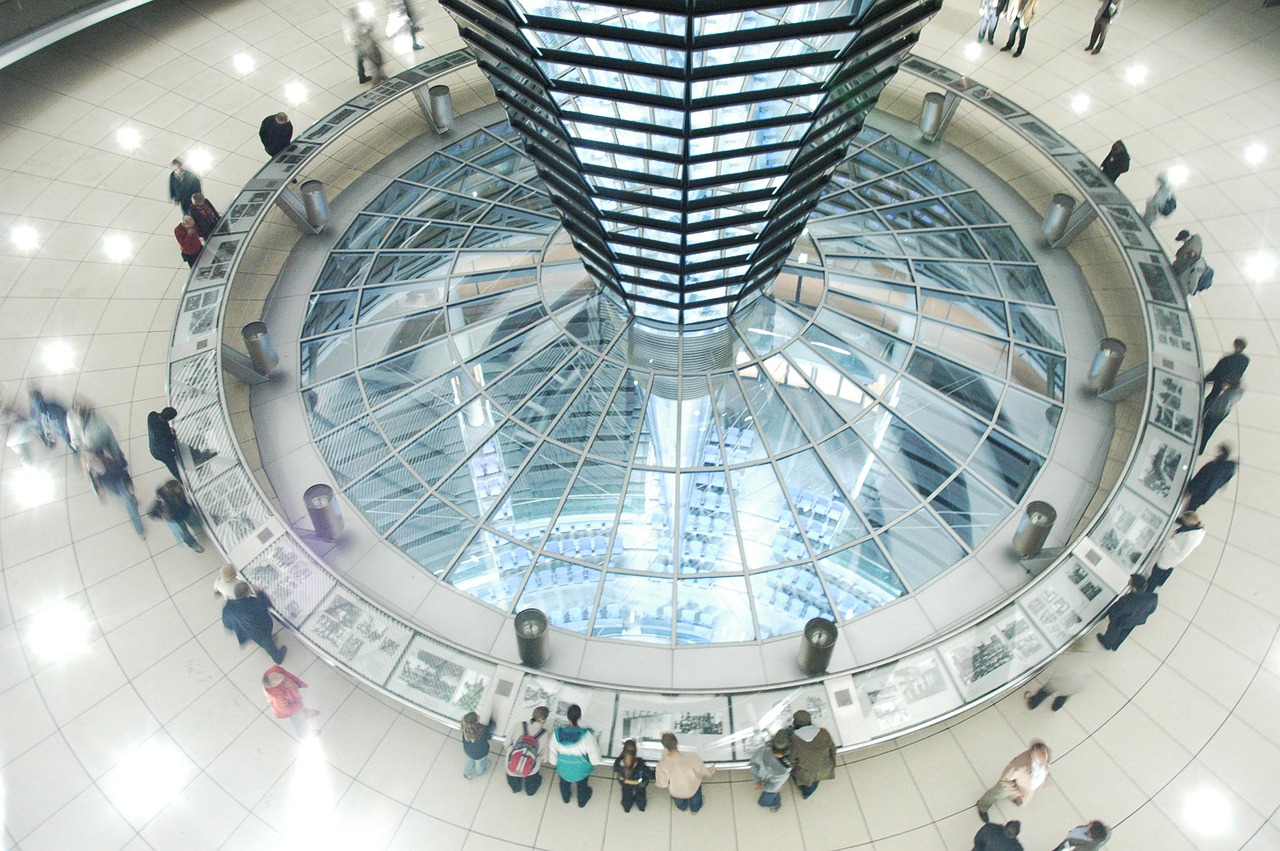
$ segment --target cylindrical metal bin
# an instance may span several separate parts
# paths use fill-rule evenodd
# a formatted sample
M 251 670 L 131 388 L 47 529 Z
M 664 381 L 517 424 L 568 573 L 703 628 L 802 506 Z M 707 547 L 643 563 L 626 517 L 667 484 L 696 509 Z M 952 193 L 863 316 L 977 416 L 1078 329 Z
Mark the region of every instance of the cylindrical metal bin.
M 1097 392 L 1101 393 L 1111 388 L 1118 374 L 1127 350 L 1126 346 L 1122 341 L 1112 338 L 1105 338 L 1099 342 L 1098 350 L 1092 362 L 1087 379 L 1088 386 Z
M 1041 501 L 1032 501 L 1027 506 L 1013 538 L 1013 548 L 1019 556 L 1025 558 L 1035 556 L 1042 550 L 1056 520 L 1056 510 L 1048 503 Z
M 430 87 L 428 92 L 432 122 L 437 132 L 442 134 L 447 132 L 451 129 L 454 119 L 454 113 L 450 88 L 446 85 L 436 85 Z
M 925 137 L 934 136 L 940 129 L 944 105 L 944 94 L 936 92 L 929 92 L 924 95 L 919 123 L 920 130 Z
M 301 184 L 300 189 L 308 223 L 314 228 L 322 230 L 329 220 L 329 206 L 322 182 L 317 180 L 307 180 Z
M 807 622 L 802 633 L 799 657 L 799 667 L 805 676 L 816 676 L 826 672 L 834 651 L 838 633 L 837 625 L 832 621 L 825 618 L 815 617 Z
M 317 536 L 325 540 L 332 541 L 344 530 L 344 522 L 332 487 L 325 484 L 317 484 L 308 488 L 304 494 L 304 503 Z
M 278 355 L 274 348 L 267 325 L 259 320 L 245 325 L 242 330 L 242 335 L 247 352 L 255 370 L 263 375 L 269 374 L 279 363 Z
M 1051 244 L 1061 239 L 1065 233 L 1072 213 L 1077 202 L 1075 198 L 1065 193 L 1055 193 L 1052 197 L 1042 225 L 1042 232 L 1046 240 Z
M 532 667 L 541 667 L 549 660 L 548 620 L 545 613 L 535 608 L 526 608 L 516 614 L 514 623 L 518 652 L 521 661 L 524 665 Z

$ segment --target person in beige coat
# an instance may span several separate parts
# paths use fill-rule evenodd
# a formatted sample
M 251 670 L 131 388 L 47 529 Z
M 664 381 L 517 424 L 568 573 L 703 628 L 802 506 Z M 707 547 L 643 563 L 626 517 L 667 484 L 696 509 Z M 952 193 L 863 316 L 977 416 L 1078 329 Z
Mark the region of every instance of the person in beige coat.
M 655 775 L 655 782 L 658 787 L 667 789 L 677 809 L 697 814 L 703 805 L 702 782 L 715 773 L 715 766 L 707 766 L 697 754 L 679 751 L 677 737 L 672 732 L 664 732 L 661 738 L 665 753 L 657 765 Z
M 1047 784 L 1051 756 L 1049 748 L 1041 741 L 1033 739 L 1028 749 L 1017 756 L 1006 766 L 999 780 L 978 800 L 976 805 L 980 818 L 985 822 L 989 821 L 988 814 L 989 808 L 1003 798 L 1010 800 L 1014 804 L 1020 806 L 1029 801 L 1037 790 Z
M 1015 39 L 1017 39 L 1017 46 L 1012 55 L 1015 59 L 1021 55 L 1026 45 L 1027 33 L 1038 13 L 1038 0 L 1024 0 L 1019 4 L 1011 1 L 1008 12 L 1011 22 L 1011 26 L 1007 43 L 1001 48 L 1001 52 L 1006 52 L 1014 49 Z

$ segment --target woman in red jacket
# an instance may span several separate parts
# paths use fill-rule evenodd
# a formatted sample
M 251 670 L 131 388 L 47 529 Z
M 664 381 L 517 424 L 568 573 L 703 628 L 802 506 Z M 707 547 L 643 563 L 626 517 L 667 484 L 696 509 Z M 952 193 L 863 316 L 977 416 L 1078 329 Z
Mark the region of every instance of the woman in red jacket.
M 317 710 L 305 708 L 300 691 L 301 688 L 306 688 L 307 684 L 278 664 L 265 671 L 263 678 L 263 689 L 270 707 L 277 718 L 289 718 L 299 738 L 307 738 L 311 733 L 309 719 L 319 714 Z

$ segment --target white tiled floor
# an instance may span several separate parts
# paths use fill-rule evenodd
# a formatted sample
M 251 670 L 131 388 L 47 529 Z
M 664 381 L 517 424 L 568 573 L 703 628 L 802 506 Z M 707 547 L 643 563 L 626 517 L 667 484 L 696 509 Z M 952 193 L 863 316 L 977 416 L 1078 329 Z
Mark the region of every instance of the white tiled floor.
M 288 847 L 478 849 L 603 847 L 965 849 L 978 825 L 970 804 L 1029 736 L 1043 736 L 1058 750 L 1054 781 L 1022 814 L 1026 847 L 1046 848 L 1087 817 L 1116 824 L 1115 849 L 1280 849 L 1280 641 L 1280 566 L 1273 535 L 1280 478 L 1277 274 L 1256 283 L 1244 276 L 1256 252 L 1271 251 L 1280 215 L 1280 9 L 1262 9 L 1260 1 L 1130 0 L 1099 57 L 1081 51 L 1096 5 L 1088 0 L 1046 0 L 1022 59 L 985 47 L 977 60 L 965 58 L 977 22 L 969 1 L 948 5 L 923 34 L 919 52 L 965 70 L 1056 123 L 1077 145 L 1100 158 L 1113 139 L 1124 137 L 1135 163 L 1120 185 L 1141 203 L 1157 171 L 1182 162 L 1191 170 L 1174 217 L 1157 225 L 1163 240 L 1184 226 L 1202 232 L 1218 283 L 1195 304 L 1207 362 L 1241 332 L 1250 338 L 1249 394 L 1219 434 L 1243 447 L 1241 474 L 1203 513 L 1211 538 L 1164 588 L 1162 609 L 1118 654 L 1098 654 L 1099 676 L 1059 714 L 1027 712 L 1016 696 L 891 746 L 857 755 L 809 802 L 788 797 L 777 816 L 755 808 L 747 777 L 719 775 L 698 818 L 673 812 L 659 791 L 647 813 L 623 815 L 606 780 L 588 809 L 563 808 L 552 789 L 532 799 L 509 794 L 500 776 L 463 782 L 460 749 L 447 733 L 344 680 L 294 642 L 288 664 L 310 682 L 309 703 L 322 712 L 319 746 L 299 749 L 289 727 L 267 714 L 256 681 L 267 661 L 258 650 L 240 651 L 222 629 L 209 587 L 219 559 L 175 548 L 165 528 L 153 525 L 143 544 L 117 506 L 101 506 L 64 454 L 40 459 L 57 484 L 52 502 L 28 508 L 14 491 L 15 457 L 0 460 L 0 751 L 4 849 L 250 849 Z M 201 146 L 213 156 L 205 188 L 216 204 L 230 197 L 262 160 L 254 126 L 281 106 L 285 83 L 300 80 L 310 99 L 288 110 L 302 128 L 357 91 L 337 9 L 322 0 L 269 5 L 255 0 L 210 0 L 197 6 L 158 0 L 0 72 L 0 376 L 9 395 L 37 379 L 52 395 L 92 400 L 126 438 L 140 493 L 151 493 L 162 473 L 146 452 L 145 415 L 162 402 L 167 328 L 184 275 L 171 234 L 177 216 L 165 200 L 165 163 Z M 44 615 L 65 604 L 90 616 L 89 647 L 73 659 L 45 660 L 30 636 Z M 444 14 L 423 1 L 420 18 L 436 53 L 461 46 Z M 71 371 L 46 367 L 42 348 L 58 338 L 77 354 Z M 116 232 L 128 237 L 136 253 L 127 263 L 109 260 L 101 241 Z M 19 223 L 36 227 L 41 244 L 25 253 L 6 236 Z M 124 152 L 114 134 L 125 125 L 140 131 L 142 147 Z M 1262 165 L 1248 165 L 1243 149 L 1256 141 L 1270 148 Z M 1135 63 L 1147 66 L 1147 81 L 1132 86 L 1124 76 Z M 240 75 L 230 57 L 244 51 L 257 69 Z M 1078 92 L 1092 99 L 1082 116 L 1070 108 Z

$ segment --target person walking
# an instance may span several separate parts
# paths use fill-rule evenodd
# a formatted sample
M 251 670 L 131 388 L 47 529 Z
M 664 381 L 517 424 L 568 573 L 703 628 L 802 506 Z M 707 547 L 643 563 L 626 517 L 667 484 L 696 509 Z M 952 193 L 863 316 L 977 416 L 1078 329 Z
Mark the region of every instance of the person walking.
M 1053 851 L 1096 851 L 1104 846 L 1111 837 L 1110 829 L 1102 822 L 1098 820 L 1092 820 L 1086 824 L 1073 828 L 1059 845 L 1055 846 Z
M 426 48 L 418 42 L 418 34 L 421 29 L 417 26 L 410 0 L 401 0 L 400 4 L 408 26 L 412 41 L 412 47 L 414 51 Z
M 148 511 L 148 516 L 166 522 L 176 541 L 185 545 L 197 553 L 203 553 L 204 549 L 195 539 L 203 532 L 203 526 L 198 513 L 188 499 L 180 482 L 176 480 L 170 480 L 157 488 L 155 501 Z
M 798 710 L 793 714 L 789 755 L 791 770 L 791 778 L 800 791 L 802 799 L 808 799 L 817 789 L 821 781 L 833 779 L 835 771 L 836 746 L 828 730 L 813 724 L 811 714 L 805 710 Z
M 203 243 L 199 235 L 195 220 L 189 215 L 184 215 L 182 221 L 174 229 L 175 238 L 179 246 L 182 259 L 186 262 L 189 268 L 194 266 L 203 248 Z
M 1161 170 L 1156 179 L 1156 192 L 1147 200 L 1142 219 L 1149 226 L 1153 225 L 1159 216 L 1169 217 L 1176 210 L 1177 200 L 1173 185 L 1170 181 L 1167 172 Z
M 1158 596 L 1154 591 L 1148 590 L 1146 579 L 1138 574 L 1132 574 L 1127 592 L 1115 601 L 1108 612 L 1108 626 L 1105 632 L 1096 636 L 1099 643 L 1107 650 L 1114 651 L 1122 644 L 1136 627 L 1145 623 L 1158 606 Z
M 1175 237 L 1175 241 L 1182 244 L 1177 248 L 1172 264 L 1172 268 L 1175 276 L 1180 278 L 1187 272 L 1203 257 L 1203 239 L 1197 234 L 1192 234 L 1184 228 Z
M 123 455 L 114 431 L 104 419 L 84 402 L 74 402 L 67 419 L 69 444 L 73 451 L 103 452 L 114 455 Z
M 1076 644 L 1059 658 L 1049 670 L 1039 689 L 1034 692 L 1029 690 L 1024 692 L 1023 697 L 1028 710 L 1033 711 L 1052 695 L 1053 699 L 1050 710 L 1056 712 L 1062 709 L 1071 696 L 1079 692 L 1088 680 L 1096 673 L 1085 652 Z
M 192 196 L 190 209 L 188 215 L 193 219 L 198 235 L 203 240 L 208 240 L 212 235 L 220 219 L 220 215 L 212 204 L 205 197 L 202 193 L 196 192 Z
M 468 712 L 463 717 L 461 723 L 461 742 L 466 758 L 464 769 L 464 778 L 469 780 L 487 773 L 489 768 L 490 742 L 492 737 L 493 723 L 492 719 L 484 725 L 480 723 L 478 713 Z
M 1038 0 L 1021 0 L 1021 4 L 1015 0 L 1009 0 L 1009 12 L 1011 23 L 1011 27 L 1007 43 L 1001 48 L 1001 52 L 1011 51 L 1017 38 L 1017 49 L 1011 54 L 1015 58 L 1021 56 L 1025 47 L 1028 32 L 1038 13 Z
M 382 53 L 375 36 L 372 23 L 361 16 L 357 8 L 351 8 L 349 12 L 349 27 L 348 38 L 355 50 L 359 84 L 364 84 L 372 81 L 375 85 L 385 80 Z M 366 66 L 372 73 L 366 75 Z
M 975 835 L 973 851 L 1023 851 L 1024 847 L 1017 838 L 1020 833 L 1021 822 L 1016 820 L 1012 820 L 1004 824 L 988 823 L 983 825 Z
M 592 729 L 579 726 L 581 708 L 573 703 L 566 712 L 567 725 L 558 727 L 553 731 L 548 754 L 548 763 L 557 769 L 561 798 L 566 805 L 570 802 L 572 790 L 576 785 L 578 806 L 585 807 L 592 795 L 589 779 L 594 766 L 601 758 L 598 742 Z
M 150 455 L 155 459 L 162 462 L 169 470 L 173 478 L 182 480 L 177 463 L 178 455 L 178 442 L 172 423 L 177 416 L 176 408 L 166 407 L 159 412 L 153 411 L 148 414 L 147 423 Z
M 265 671 L 262 680 L 263 690 L 271 710 L 276 718 L 289 718 L 296 733 L 301 740 L 313 735 L 309 720 L 319 715 L 317 710 L 305 708 L 300 689 L 308 687 L 305 682 L 279 665 L 275 665 Z
M 1232 352 L 1220 358 L 1212 369 L 1204 377 L 1205 382 L 1211 384 L 1211 388 L 1205 399 L 1206 404 L 1213 401 L 1222 391 L 1222 383 L 1227 379 L 1233 380 L 1238 384 L 1243 377 L 1248 367 L 1250 360 L 1244 353 L 1248 341 L 1242 337 L 1236 337 L 1232 345 Z
M 1196 511 L 1206 503 L 1225 485 L 1234 477 L 1239 463 L 1230 458 L 1231 449 L 1227 443 L 1219 444 L 1217 455 L 1198 470 L 1188 482 L 1185 495 L 1187 511 Z
M 1007 799 L 1019 807 L 1028 803 L 1036 792 L 1048 782 L 1051 753 L 1045 742 L 1033 740 L 1026 751 L 1022 752 L 1007 764 L 998 781 L 977 801 L 976 806 L 980 818 L 985 822 L 989 821 L 988 813 L 991 807 L 1001 799 Z
M 264 118 L 260 125 L 259 134 L 260 140 L 268 156 L 273 158 L 290 145 L 293 135 L 293 127 L 287 114 L 282 111 Z
M 1113 144 L 1108 154 L 1101 163 L 1099 167 L 1106 177 L 1114 184 L 1118 178 L 1130 169 L 1130 156 L 1122 140 L 1117 140 Z
M 1184 511 L 1179 517 L 1173 531 L 1161 550 L 1151 571 L 1147 585 L 1148 589 L 1153 591 L 1164 584 L 1177 566 L 1181 564 L 1203 541 L 1206 536 L 1206 532 L 1197 513 L 1193 511 Z
M 92 486 L 101 499 L 108 493 L 113 494 L 124 503 L 132 524 L 139 537 L 145 539 L 146 535 L 142 522 L 131 476 L 128 471 L 127 461 L 121 453 L 98 452 L 85 452 L 84 463 Z
M 984 40 L 989 44 L 993 44 L 999 17 L 1004 10 L 1010 0 L 979 0 L 980 25 L 978 30 L 977 41 L 980 45 Z
M 200 177 L 193 172 L 187 169 L 181 159 L 175 158 L 171 163 L 172 170 L 169 179 L 169 197 L 172 202 L 179 205 L 184 215 L 188 215 L 190 210 L 192 195 L 202 192 L 202 185 Z
M 613 771 L 619 784 L 622 810 L 628 814 L 633 806 L 641 812 L 647 808 L 647 785 L 652 779 L 652 771 L 643 758 L 638 757 L 636 740 L 629 739 L 623 744 L 622 753 L 614 762 Z
M 507 737 L 509 744 L 506 754 L 506 766 L 507 782 L 513 794 L 523 790 L 529 796 L 536 794 L 542 782 L 540 770 L 546 755 L 547 732 L 546 723 L 550 713 L 547 706 L 538 706 L 532 712 L 531 719 L 520 723 Z
M 1100 0 L 1100 7 L 1095 16 L 1094 24 L 1088 44 L 1085 50 L 1096 56 L 1102 49 L 1111 22 L 1121 13 L 1123 0 Z
M 703 805 L 702 783 L 716 772 L 715 766 L 706 766 L 700 755 L 679 751 L 677 737 L 672 732 L 664 732 L 660 738 L 665 751 L 656 768 L 655 782 L 658 787 L 666 789 L 677 809 L 697 814 Z
M 68 422 L 68 413 L 65 407 L 57 402 L 46 397 L 38 388 L 32 387 L 29 391 L 29 419 L 35 428 L 37 435 L 49 450 L 57 445 L 59 438 L 71 448 L 71 437 Z
M 752 776 L 755 781 L 755 790 L 759 793 L 758 805 L 777 813 L 781 806 L 781 792 L 791 774 L 792 768 L 787 756 L 791 735 L 784 730 L 774 735 L 771 741 L 759 747 L 752 756 L 749 766 Z
M 1201 454 L 1205 451 L 1207 444 L 1216 430 L 1231 412 L 1244 394 L 1244 389 L 1238 379 L 1224 378 L 1215 387 L 1216 392 L 1212 400 L 1205 403 L 1199 450 Z
M 270 612 L 270 600 L 265 592 L 255 593 L 248 582 L 240 581 L 234 586 L 233 597 L 223 605 L 222 622 L 225 628 L 233 632 L 241 647 L 248 641 L 253 641 L 266 650 L 276 665 L 282 664 L 289 648 L 277 646 L 273 633 L 274 621 Z

